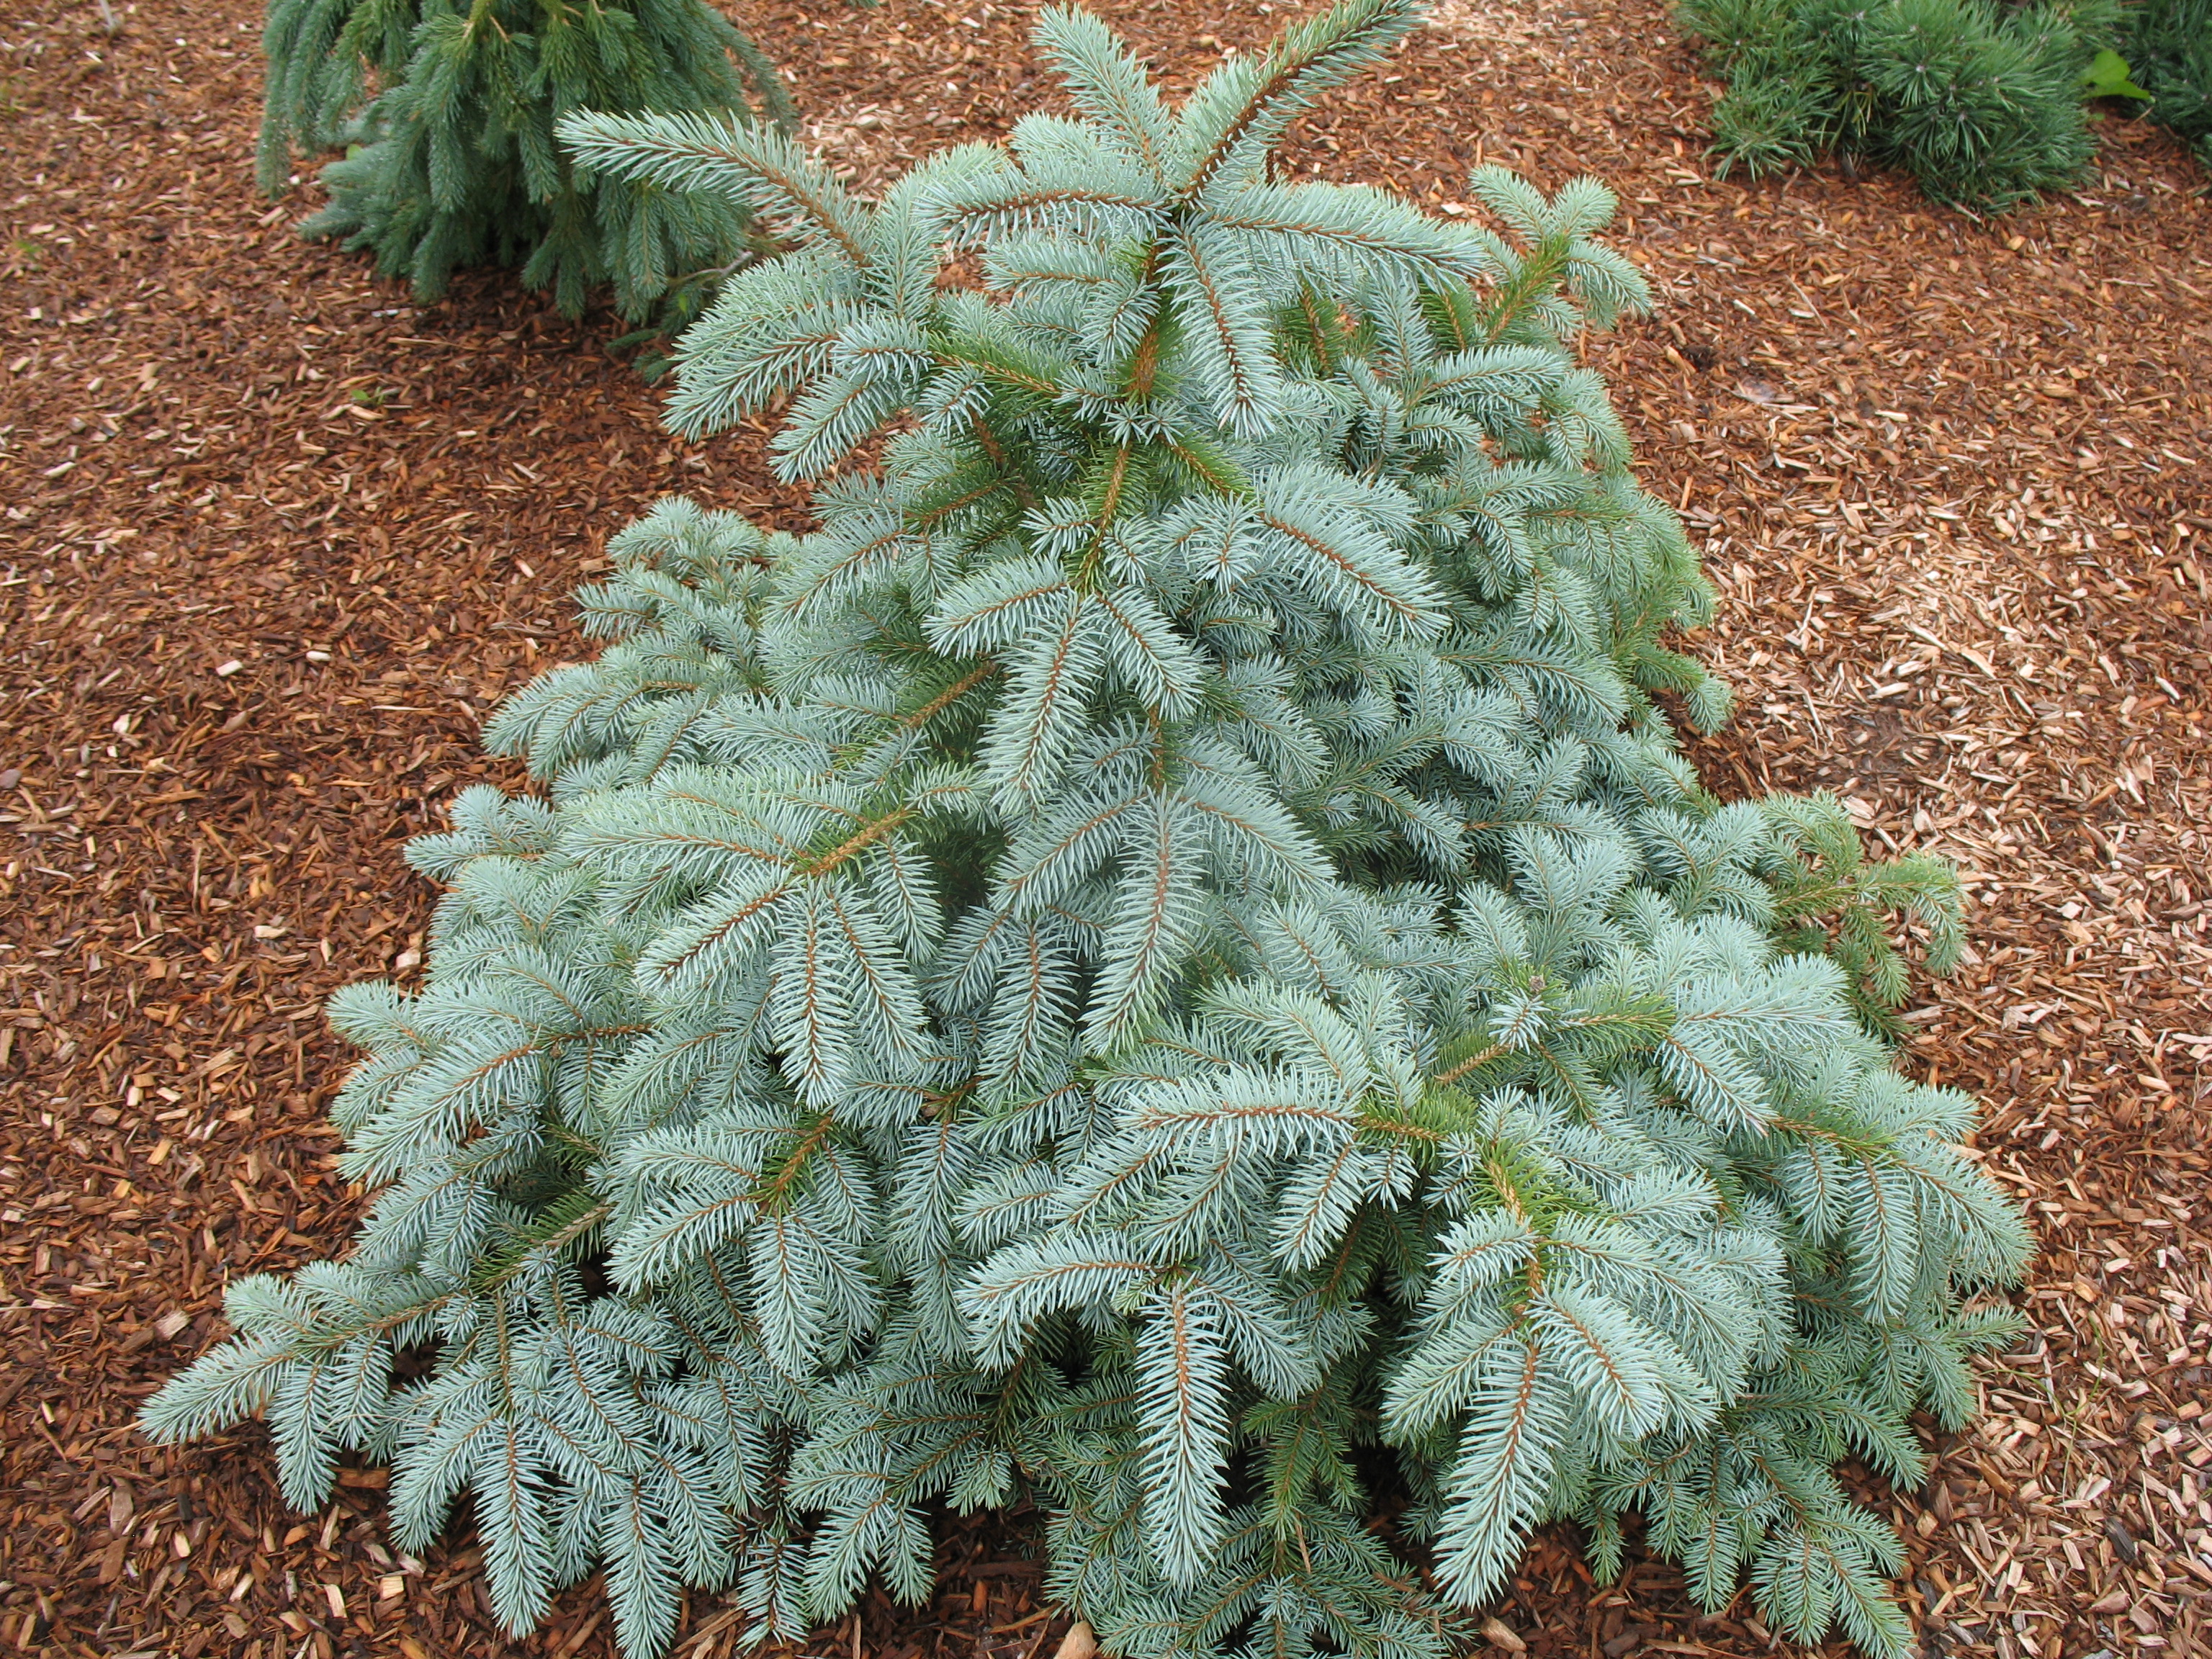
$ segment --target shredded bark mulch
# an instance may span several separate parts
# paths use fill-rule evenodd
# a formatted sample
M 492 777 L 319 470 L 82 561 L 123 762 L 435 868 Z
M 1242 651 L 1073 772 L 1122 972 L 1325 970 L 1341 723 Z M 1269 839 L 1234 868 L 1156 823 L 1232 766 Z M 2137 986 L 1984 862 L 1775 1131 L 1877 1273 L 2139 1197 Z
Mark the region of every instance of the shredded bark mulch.
M 0 223 L 0 939 L 1 1650 L 58 1655 L 606 1655 L 613 1650 L 595 1585 L 526 1642 L 495 1632 L 465 1530 L 422 1562 L 392 1552 L 378 1472 L 350 1471 L 322 1515 L 286 1510 L 258 1429 L 175 1453 L 146 1448 L 131 1428 L 137 1402 L 216 1335 L 222 1285 L 342 1248 L 359 1200 L 335 1180 L 323 1110 L 348 1061 L 318 1014 L 337 985 L 417 969 L 431 896 L 398 853 L 470 780 L 517 781 L 475 751 L 482 713 L 532 672 L 583 653 L 565 597 L 629 516 L 672 490 L 798 524 L 800 498 L 769 480 L 758 428 L 695 447 L 659 430 L 656 394 L 606 351 L 610 319 L 569 325 L 497 273 L 468 277 L 433 308 L 289 231 L 314 188 L 271 205 L 250 193 L 259 17 L 249 0 L 27 1 L 0 25 L 0 122 L 15 162 Z M 1589 349 L 1616 386 L 1653 483 L 1685 508 L 1724 596 L 1717 624 L 1692 643 L 1740 689 L 1738 721 L 1696 752 L 1723 791 L 1833 788 L 1877 844 L 1952 857 L 1973 890 L 1973 959 L 1911 1012 L 1913 1065 L 1987 1103 L 1978 1157 L 2030 1207 L 2042 1249 L 2020 1302 L 2036 1334 L 1983 1369 L 1987 1418 L 1941 1451 L 1926 1490 L 1881 1498 L 1912 1545 L 1905 1589 L 1929 1654 L 2190 1656 L 2212 1647 L 2206 1055 L 2212 1054 L 2206 725 L 2212 665 L 2212 222 L 2202 173 L 2153 128 L 2108 120 L 2099 170 L 2078 194 L 1990 223 L 1934 209 L 1895 179 L 1820 173 L 1757 185 L 1716 179 L 1702 149 L 1712 92 L 1655 0 L 1451 0 L 1392 64 L 1303 123 L 1288 156 L 1297 172 L 1387 184 L 1459 215 L 1469 164 L 1501 160 L 1549 185 L 1591 170 L 1621 192 L 1620 237 L 1666 297 L 1660 314 Z M 866 188 L 945 142 L 997 135 L 1052 95 L 1024 41 L 1032 4 L 738 5 L 735 12 L 789 71 L 811 136 Z M 1544 1656 L 1768 1652 L 1748 1597 L 1706 1619 L 1656 1559 L 1595 1589 L 1563 1533 L 1541 1539 L 1488 1629 L 1499 1647 Z M 947 1530 L 939 1599 L 920 1611 L 876 1601 L 807 1645 L 818 1656 L 1039 1658 L 1063 1638 L 1016 1518 Z M 1182 86 L 1291 11 L 1233 0 L 1110 0 L 1099 6 Z M 729 1651 L 735 1620 L 696 1597 L 678 1652 Z

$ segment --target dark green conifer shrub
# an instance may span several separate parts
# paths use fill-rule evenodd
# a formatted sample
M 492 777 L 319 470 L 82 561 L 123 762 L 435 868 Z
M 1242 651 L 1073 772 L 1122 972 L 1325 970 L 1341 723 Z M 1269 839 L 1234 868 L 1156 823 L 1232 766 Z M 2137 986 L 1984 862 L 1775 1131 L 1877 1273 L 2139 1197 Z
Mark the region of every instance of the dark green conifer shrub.
M 634 321 L 659 313 L 684 279 L 726 267 L 748 249 L 749 216 L 730 200 L 594 178 L 560 151 L 555 125 L 571 111 L 750 112 L 787 123 L 791 108 L 773 65 L 706 0 L 271 0 L 264 38 L 268 78 L 257 173 L 264 191 L 281 191 L 295 157 L 345 145 L 350 153 L 322 170 L 330 204 L 301 229 L 374 254 L 381 274 L 406 277 L 421 301 L 441 295 L 453 270 L 483 264 L 517 266 L 531 288 L 549 288 L 564 313 L 580 314 L 592 289 L 611 284 L 617 312 Z M 696 284 L 680 289 L 671 321 L 694 314 L 704 295 Z
M 682 343 L 672 423 L 702 434 L 775 406 L 782 476 L 817 479 L 817 530 L 794 536 L 672 500 L 616 538 L 611 577 L 581 597 L 602 654 L 526 687 L 487 733 L 544 783 L 543 799 L 471 789 L 412 860 L 445 884 L 422 989 L 358 986 L 333 1011 L 368 1054 L 338 1103 L 348 1176 L 383 1189 L 349 1258 L 231 1288 L 233 1337 L 149 1402 L 148 1430 L 173 1440 L 266 1413 L 290 1498 L 319 1503 L 342 1454 L 390 1461 L 398 1539 L 421 1548 L 469 1494 L 495 1605 L 517 1630 L 600 1563 L 628 1652 L 665 1647 L 684 1584 L 732 1591 L 769 1634 L 836 1617 L 878 1577 L 910 1602 L 933 1589 L 933 1510 L 1034 1503 L 1046 1514 L 1050 1588 L 1126 1656 L 1310 1653 L 1442 1659 L 1547 1519 L 1577 1520 L 1601 1575 L 1619 1571 L 1632 1511 L 1710 1607 L 1750 1583 L 1779 1629 L 1907 1655 L 1911 1631 L 1886 1590 L 1899 1540 L 1837 1478 L 1846 1457 L 1909 1486 L 1924 1468 L 1911 1414 L 1960 1425 L 1974 1404 L 1968 1358 L 2014 1328 L 1972 1293 L 2017 1273 L 2026 1236 L 2002 1196 L 1956 1149 L 1972 1103 L 1908 1080 L 1857 1006 L 1903 994 L 1897 905 L 1917 914 L 1936 965 L 1956 947 L 1956 884 L 1930 862 L 1870 867 L 1833 800 L 1723 803 L 1699 785 L 1657 694 L 1716 721 L 1726 695 L 1662 636 L 1711 603 L 1677 516 L 1636 484 L 1623 427 L 1573 343 L 1649 300 L 1638 273 L 1595 239 L 1613 203 L 1588 179 L 1548 198 L 1495 168 L 1470 181 L 1498 228 L 1455 227 L 1374 190 L 1275 180 L 1269 152 L 1293 118 L 1413 25 L 1412 0 L 1346 0 L 1168 106 L 1102 23 L 1055 9 L 1038 24 L 1076 111 L 926 162 L 869 205 L 775 134 L 707 116 L 578 117 L 563 131 L 601 174 L 726 191 L 776 225 L 792 251 L 733 277 Z
M 2201 161 L 2212 167 L 2212 0 L 2138 0 L 2129 13 L 2127 55 L 2135 82 L 2150 95 L 2146 113 L 2190 144 Z
M 1977 210 L 2001 210 L 2077 181 L 2094 149 L 2084 106 L 2084 75 L 2098 52 L 2116 43 L 2119 14 L 2115 0 L 2057 0 L 2015 8 L 1989 0 L 1680 0 L 1678 19 L 1729 83 L 1714 113 L 1715 148 L 1725 167 L 1741 167 L 1753 176 L 1808 164 L 1832 150 L 1910 172 L 1932 199 Z

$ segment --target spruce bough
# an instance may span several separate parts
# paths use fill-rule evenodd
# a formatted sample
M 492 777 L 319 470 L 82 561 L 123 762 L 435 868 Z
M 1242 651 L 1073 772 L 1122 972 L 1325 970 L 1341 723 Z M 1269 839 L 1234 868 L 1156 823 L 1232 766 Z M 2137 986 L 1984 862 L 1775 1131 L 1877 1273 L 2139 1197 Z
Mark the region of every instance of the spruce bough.
M 1047 1513 L 1051 1589 L 1123 1654 L 1325 1650 L 1429 1659 L 1507 1579 L 1534 1525 L 1574 1518 L 1601 1572 L 1617 1571 L 1631 1510 L 1711 1605 L 1751 1583 L 1781 1628 L 1901 1655 L 1910 1631 L 1883 1584 L 1901 1551 L 1832 1473 L 1846 1456 L 1909 1484 L 1923 1468 L 1908 1413 L 1969 1417 L 1968 1355 L 2014 1328 L 1964 1295 L 2018 1272 L 2023 1230 L 1955 1146 L 1971 1103 L 1899 1076 L 1870 1016 L 1900 992 L 1889 911 L 1911 910 L 1941 964 L 1957 948 L 1955 890 L 1932 863 L 1869 866 L 1832 801 L 1722 804 L 1698 786 L 1655 694 L 1717 720 L 1725 696 L 1660 636 L 1710 604 L 1676 517 L 1634 484 L 1621 426 L 1568 343 L 1646 302 L 1633 268 L 1592 239 L 1613 204 L 1587 179 L 1548 199 L 1496 169 L 1472 180 L 1504 232 L 1445 225 L 1375 191 L 1271 179 L 1270 148 L 1316 95 L 1379 58 L 1416 21 L 1411 0 L 1349 0 L 1216 72 L 1172 112 L 1101 23 L 1053 10 L 1037 29 L 1079 112 L 937 156 L 869 207 L 774 133 L 701 118 L 579 117 L 564 135 L 602 173 L 726 192 L 782 226 L 794 251 L 733 279 L 683 344 L 672 423 L 699 434 L 789 399 L 774 456 L 786 477 L 817 477 L 819 530 L 793 537 L 672 500 L 614 540 L 612 579 L 582 595 L 599 659 L 542 677 L 499 713 L 488 735 L 548 784 L 546 800 L 471 789 L 412 861 L 446 885 L 422 993 L 369 984 L 336 999 L 336 1022 L 371 1052 L 338 1104 L 349 1176 L 384 1188 L 349 1259 L 232 1288 L 234 1337 L 149 1403 L 148 1430 L 175 1440 L 266 1413 L 291 1500 L 319 1503 L 343 1453 L 390 1461 L 398 1540 L 421 1548 L 469 1494 L 495 1607 L 518 1631 L 600 1563 L 628 1653 L 663 1650 L 685 1584 L 736 1593 L 766 1637 L 835 1617 L 877 1576 L 908 1601 L 932 1589 L 931 1510 L 1034 1501 Z

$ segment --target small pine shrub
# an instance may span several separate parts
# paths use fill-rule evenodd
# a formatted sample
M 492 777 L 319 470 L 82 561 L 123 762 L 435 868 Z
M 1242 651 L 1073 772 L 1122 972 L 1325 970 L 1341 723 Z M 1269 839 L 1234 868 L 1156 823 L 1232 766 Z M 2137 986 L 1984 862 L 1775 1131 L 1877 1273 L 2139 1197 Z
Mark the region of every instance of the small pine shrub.
M 343 146 L 349 153 L 321 172 L 330 203 L 301 229 L 374 254 L 381 275 L 406 277 L 421 302 L 441 296 L 454 270 L 479 265 L 520 266 L 526 285 L 550 290 L 562 313 L 580 315 L 591 292 L 607 284 L 623 318 L 678 322 L 697 312 L 704 286 L 692 280 L 726 267 L 748 252 L 749 216 L 731 201 L 595 179 L 561 152 L 556 124 L 571 111 L 751 112 L 787 124 L 792 112 L 776 72 L 746 37 L 703 0 L 270 0 L 264 40 L 268 76 L 257 173 L 264 191 L 281 193 L 295 157 Z
M 2148 115 L 2187 143 L 2204 166 L 2212 167 L 2212 0 L 2139 0 L 2129 11 L 2127 56 L 2135 82 L 2150 94 Z
M 1046 1513 L 1050 1588 L 1119 1655 L 1304 1652 L 1442 1659 L 1547 1519 L 1579 1521 L 1600 1576 L 1619 1571 L 1632 1511 L 1714 1607 L 1746 1577 L 1778 1629 L 1906 1655 L 1911 1629 L 1885 1589 L 1902 1550 L 1835 1474 L 1849 1457 L 1909 1486 L 1923 1469 L 1911 1414 L 1960 1425 L 1973 1409 L 1968 1357 L 2014 1328 L 1968 1293 L 2017 1273 L 2026 1240 L 2015 1214 L 1956 1148 L 1972 1103 L 1908 1080 L 1854 1003 L 1902 994 L 1896 905 L 1917 914 L 1938 958 L 1956 947 L 1956 884 L 1931 863 L 1870 867 L 1832 799 L 1723 804 L 1685 763 L 1660 694 L 1715 722 L 1726 695 L 1662 636 L 1711 604 L 1677 516 L 1636 484 L 1622 425 L 1571 343 L 1648 303 L 1636 270 L 1594 238 L 1613 204 L 1588 179 L 1548 198 L 1494 167 L 1471 180 L 1497 228 L 1455 227 L 1374 190 L 1273 180 L 1268 155 L 1289 123 L 1413 26 L 1412 0 L 1346 0 L 1167 106 L 1102 23 L 1054 9 L 1037 27 L 1076 111 L 933 157 L 869 206 L 776 134 L 706 116 L 576 117 L 563 131 L 600 175 L 725 191 L 780 228 L 792 251 L 735 276 L 682 343 L 672 424 L 700 434 L 778 407 L 781 475 L 815 480 L 818 530 L 795 536 L 672 500 L 620 534 L 583 613 L 604 651 L 520 692 L 487 732 L 546 785 L 542 799 L 472 788 L 410 858 L 445 886 L 421 991 L 364 984 L 335 1000 L 336 1024 L 370 1053 L 337 1105 L 348 1176 L 382 1189 L 349 1258 L 230 1289 L 232 1337 L 149 1402 L 148 1431 L 174 1441 L 264 1413 L 291 1501 L 319 1504 L 343 1455 L 390 1462 L 398 1540 L 421 1549 L 469 1495 L 494 1605 L 518 1632 L 600 1564 L 628 1653 L 663 1650 L 685 1584 L 736 1595 L 764 1636 L 795 1637 L 881 1582 L 910 1602 L 933 1589 L 933 1510 L 1034 1503 Z
M 2083 76 L 2098 52 L 2117 39 L 2119 13 L 2112 0 L 2075 0 L 2012 7 L 1983 0 L 1680 0 L 1677 19 L 1729 84 L 1713 114 L 1715 149 L 1725 168 L 1740 167 L 1753 176 L 1808 165 L 1832 150 L 1909 171 L 1932 199 L 1975 210 L 2002 210 L 2077 181 L 2094 150 L 2084 105 Z

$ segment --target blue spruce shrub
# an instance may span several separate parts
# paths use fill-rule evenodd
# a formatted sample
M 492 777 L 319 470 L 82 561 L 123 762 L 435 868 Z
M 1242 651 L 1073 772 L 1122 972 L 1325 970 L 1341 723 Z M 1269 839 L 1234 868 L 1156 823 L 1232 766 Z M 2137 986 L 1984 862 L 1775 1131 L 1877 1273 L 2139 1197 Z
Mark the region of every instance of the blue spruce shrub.
M 343 1455 L 391 1462 L 396 1537 L 419 1550 L 470 1494 L 495 1606 L 518 1632 L 599 1565 L 629 1654 L 665 1650 L 684 1584 L 735 1595 L 769 1637 L 836 1616 L 877 1577 L 910 1602 L 933 1586 L 932 1511 L 1034 1501 L 1046 1512 L 1050 1589 L 1125 1655 L 1309 1650 L 1436 1659 L 1547 1520 L 1578 1521 L 1601 1574 L 1618 1570 L 1630 1511 L 1716 1606 L 1747 1576 L 1779 1628 L 1905 1654 L 1895 1536 L 1838 1482 L 1846 1457 L 1909 1485 L 1923 1467 L 1909 1414 L 1971 1415 L 1969 1357 L 2014 1328 L 1966 1297 L 2021 1268 L 2021 1223 L 1957 1148 L 1972 1103 L 1902 1076 L 1875 1018 L 1903 993 L 1893 911 L 1913 914 L 1939 967 L 1957 947 L 1955 890 L 1932 863 L 1869 866 L 1832 800 L 1718 801 L 1680 755 L 1662 693 L 1711 724 L 1726 696 L 1662 636 L 1711 604 L 1676 515 L 1636 485 L 1621 424 L 1570 343 L 1647 303 L 1638 273 L 1594 239 L 1613 202 L 1589 179 L 1547 198 L 1495 168 L 1471 181 L 1498 228 L 1455 227 L 1374 190 L 1273 180 L 1268 154 L 1291 120 L 1413 26 L 1413 0 L 1346 0 L 1167 106 L 1100 22 L 1050 10 L 1037 28 L 1077 110 L 930 160 L 868 206 L 774 132 L 708 117 L 576 118 L 563 136 L 599 175 L 720 192 L 781 228 L 792 251 L 732 280 L 683 343 L 672 424 L 696 434 L 784 406 L 775 465 L 819 483 L 806 535 L 669 500 L 612 542 L 613 575 L 581 596 L 599 660 L 542 676 L 496 715 L 491 747 L 527 759 L 543 799 L 470 789 L 411 860 L 444 887 L 421 992 L 371 983 L 335 1000 L 336 1023 L 369 1053 L 338 1103 L 347 1176 L 381 1190 L 349 1257 L 230 1290 L 232 1337 L 149 1402 L 147 1430 L 172 1441 L 264 1414 L 291 1500 L 319 1503 Z M 1386 1496 L 1426 1579 L 1369 1528 Z

